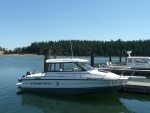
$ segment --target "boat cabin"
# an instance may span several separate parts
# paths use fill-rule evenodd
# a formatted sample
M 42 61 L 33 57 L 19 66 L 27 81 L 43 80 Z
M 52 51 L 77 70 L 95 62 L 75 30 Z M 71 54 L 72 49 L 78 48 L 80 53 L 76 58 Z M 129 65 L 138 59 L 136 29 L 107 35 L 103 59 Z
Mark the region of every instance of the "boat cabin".
M 127 59 L 126 66 L 133 68 L 150 68 L 150 57 L 128 57 Z
M 85 63 L 86 62 L 88 62 L 88 60 L 78 59 L 48 59 L 46 62 L 48 66 L 48 70 L 46 71 L 51 72 L 64 72 L 79 71 L 88 71 L 93 69 L 94 68 Z

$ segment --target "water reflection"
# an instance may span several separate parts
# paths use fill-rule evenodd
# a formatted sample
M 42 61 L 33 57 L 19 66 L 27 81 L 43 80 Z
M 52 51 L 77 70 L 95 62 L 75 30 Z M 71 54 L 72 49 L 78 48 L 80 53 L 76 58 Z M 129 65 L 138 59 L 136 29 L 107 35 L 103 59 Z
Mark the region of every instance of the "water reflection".
M 33 94 L 25 93 L 27 94 L 22 94 L 22 102 L 23 106 L 29 106 L 36 107 L 42 109 L 44 113 L 82 113 L 101 113 L 99 112 L 106 113 L 125 113 L 130 112 L 124 104 L 122 100 L 120 102 L 120 97 L 119 99 L 118 94 L 104 95 L 49 95 Z
M 149 113 L 150 111 L 150 106 L 149 108 L 150 103 L 150 99 L 149 95 L 137 94 L 130 94 L 126 95 L 126 93 L 121 95 L 119 101 L 120 99 L 120 101 L 128 110 L 133 112 L 136 113 Z

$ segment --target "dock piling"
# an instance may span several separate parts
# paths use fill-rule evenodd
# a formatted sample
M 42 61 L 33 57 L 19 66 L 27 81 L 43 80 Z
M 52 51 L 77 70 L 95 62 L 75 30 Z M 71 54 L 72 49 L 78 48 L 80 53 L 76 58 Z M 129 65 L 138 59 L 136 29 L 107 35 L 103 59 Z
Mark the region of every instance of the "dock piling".
M 121 58 L 121 54 L 120 52 L 119 59 L 119 63 L 123 62 L 121 61 L 122 59 Z
M 94 53 L 92 51 L 91 56 L 91 66 L 94 67 Z
M 109 56 L 109 62 L 113 61 L 112 60 L 111 57 L 111 53 Z
M 44 72 L 47 72 L 49 67 L 47 66 L 49 66 L 46 62 L 46 60 L 50 58 L 51 50 L 45 50 L 44 61 Z

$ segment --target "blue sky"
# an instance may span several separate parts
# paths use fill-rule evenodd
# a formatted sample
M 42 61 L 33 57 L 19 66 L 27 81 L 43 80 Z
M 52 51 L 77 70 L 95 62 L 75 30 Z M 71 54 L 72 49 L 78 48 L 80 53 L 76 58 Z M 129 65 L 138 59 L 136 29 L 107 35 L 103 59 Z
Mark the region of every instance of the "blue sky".
M 72 39 L 83 40 L 96 40 L 105 41 L 116 40 L 120 39 L 124 41 L 133 40 L 145 40 L 150 39 L 150 0 L 0 0 L 0 47 L 9 49 L 13 49 L 17 47 L 22 47 L 29 46 L 33 42 L 49 41 L 68 40 Z

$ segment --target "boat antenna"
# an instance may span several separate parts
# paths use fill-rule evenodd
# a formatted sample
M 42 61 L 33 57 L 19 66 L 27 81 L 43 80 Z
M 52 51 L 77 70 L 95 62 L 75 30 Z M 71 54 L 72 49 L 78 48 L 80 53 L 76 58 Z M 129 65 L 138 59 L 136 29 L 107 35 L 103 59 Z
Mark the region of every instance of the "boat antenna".
M 71 49 L 72 57 L 73 59 L 73 53 L 71 40 L 70 41 Z
M 127 51 L 128 57 L 132 57 L 131 56 L 132 51 Z

